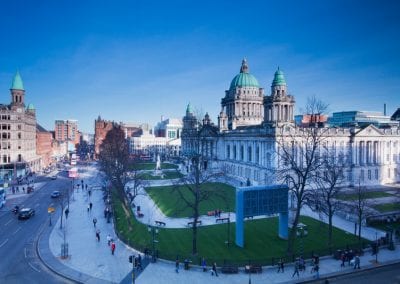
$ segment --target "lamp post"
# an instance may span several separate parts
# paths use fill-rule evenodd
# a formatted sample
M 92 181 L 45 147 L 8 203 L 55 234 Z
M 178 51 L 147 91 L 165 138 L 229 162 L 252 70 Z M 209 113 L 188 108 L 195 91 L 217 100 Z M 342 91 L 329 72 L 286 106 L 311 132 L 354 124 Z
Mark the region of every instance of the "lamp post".
M 303 226 L 298 226 L 297 231 L 298 235 L 299 233 L 300 239 L 300 256 L 303 256 L 303 242 L 304 230 Z
M 379 249 L 378 242 L 378 238 L 377 237 L 378 233 L 376 230 L 376 252 L 375 257 L 376 255 L 375 260 L 377 264 L 378 262 L 378 253 Z
M 148 228 L 149 233 L 151 234 L 152 240 L 152 262 L 156 262 L 155 243 L 159 241 L 155 239 L 156 235 L 159 232 L 158 229 L 153 226 L 149 225 Z

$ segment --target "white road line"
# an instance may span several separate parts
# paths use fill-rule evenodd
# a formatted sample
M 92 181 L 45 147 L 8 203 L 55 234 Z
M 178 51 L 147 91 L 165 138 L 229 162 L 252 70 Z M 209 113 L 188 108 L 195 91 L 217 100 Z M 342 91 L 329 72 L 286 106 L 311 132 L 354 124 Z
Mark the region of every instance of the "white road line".
M 17 227 L 19 228 L 13 233 L 13 235 L 16 234 L 20 229 L 21 231 L 21 227 Z
M 27 257 L 27 251 L 25 247 L 24 249 L 24 255 L 26 259 Z
M 0 244 L 0 248 L 5 245 L 8 241 L 8 239 L 7 239 L 2 243 Z
M 29 261 L 28 264 L 33 270 L 34 270 L 39 273 L 40 273 L 40 270 L 39 270 L 33 266 Z
M 11 220 L 8 221 L 8 222 L 4 224 L 5 226 L 9 224 L 9 223 L 13 221 Z

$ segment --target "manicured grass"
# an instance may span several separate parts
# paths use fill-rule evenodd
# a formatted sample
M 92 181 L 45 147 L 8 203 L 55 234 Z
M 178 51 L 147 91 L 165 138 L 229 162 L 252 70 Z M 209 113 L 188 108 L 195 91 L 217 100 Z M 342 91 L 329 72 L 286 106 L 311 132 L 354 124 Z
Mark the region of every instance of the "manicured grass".
M 156 237 L 157 241 L 156 248 L 159 252 L 159 257 L 166 259 L 175 260 L 177 255 L 182 259 L 188 257 L 192 260 L 194 264 L 198 264 L 200 259 L 204 256 L 209 264 L 215 260 L 219 266 L 225 260 L 240 265 L 244 265 L 250 260 L 262 264 L 271 264 L 273 257 L 275 262 L 277 258 L 286 256 L 287 241 L 279 239 L 277 234 L 278 230 L 278 217 L 273 218 L 250 221 L 245 222 L 245 248 L 238 247 L 234 244 L 235 234 L 235 223 L 230 224 L 230 247 L 226 244 L 228 228 L 228 224 L 224 224 L 212 226 L 198 227 L 198 253 L 196 257 L 191 254 L 192 240 L 192 232 L 190 228 L 174 229 L 168 229 L 158 228 L 159 232 Z M 152 249 L 151 242 L 151 236 L 147 228 L 147 226 L 137 221 L 130 211 L 128 218 L 125 215 L 126 210 L 123 210 L 120 202 L 115 197 L 113 199 L 116 221 L 116 229 L 122 239 L 130 245 L 142 251 L 146 248 Z M 326 248 L 328 226 L 318 221 L 308 217 L 302 217 L 300 221 L 308 226 L 308 235 L 296 241 L 295 246 L 296 256 L 300 253 L 301 241 L 303 244 L 303 253 L 306 258 L 310 257 L 312 251 L 321 255 L 328 254 L 328 250 L 321 250 L 321 248 Z M 338 229 L 334 228 L 333 232 L 334 248 L 345 248 L 347 244 L 354 244 L 358 241 L 352 234 L 348 234 Z M 131 221 L 131 229 L 129 229 L 128 222 Z M 287 262 L 292 260 L 287 258 Z
M 381 212 L 387 212 L 396 211 L 400 211 L 400 203 L 387 203 L 383 204 L 380 204 L 372 206 L 377 210 Z
M 369 226 L 383 231 L 387 231 L 391 229 L 400 230 L 400 221 L 398 221 L 394 223 L 387 223 L 373 224 Z
M 165 171 L 162 173 L 164 177 L 163 179 L 159 174 L 158 176 L 150 174 L 151 173 L 146 172 L 141 174 L 141 178 L 145 180 L 154 180 L 171 179 L 175 179 L 180 178 L 183 176 L 180 172 L 176 171 Z
M 185 205 L 176 191 L 180 190 L 186 198 L 193 198 L 188 189 L 183 184 L 178 186 L 172 186 L 152 187 L 146 188 L 146 191 L 165 215 L 171 217 L 189 217 L 193 215 L 191 208 L 185 208 Z M 209 191 L 211 190 L 217 192 L 218 195 L 212 195 L 209 200 L 202 202 L 199 207 L 200 211 L 200 215 L 206 215 L 208 211 L 213 211 L 217 209 L 224 211 L 230 210 L 234 212 L 235 206 L 235 189 L 231 186 L 221 183 L 206 183 L 202 185 L 202 190 Z
M 130 165 L 130 169 L 133 170 L 155 170 L 156 165 L 157 164 L 153 162 L 151 163 L 134 163 Z M 177 165 L 168 163 L 162 163 L 161 165 L 161 169 L 177 169 L 178 167 Z
M 371 199 L 385 197 L 390 197 L 394 195 L 382 191 L 378 191 L 376 192 L 366 192 L 365 195 L 366 199 Z M 358 199 L 358 195 L 356 194 L 341 194 L 337 196 L 337 200 L 338 199 L 346 201 L 353 201 Z

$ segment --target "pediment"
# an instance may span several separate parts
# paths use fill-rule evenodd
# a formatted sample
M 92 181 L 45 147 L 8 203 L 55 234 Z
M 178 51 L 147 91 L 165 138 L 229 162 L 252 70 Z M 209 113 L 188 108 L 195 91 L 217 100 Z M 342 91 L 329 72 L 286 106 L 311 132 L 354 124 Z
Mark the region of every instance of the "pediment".
M 385 134 L 380 130 L 380 129 L 373 125 L 370 125 L 362 129 L 357 132 L 356 132 L 355 136 L 381 136 Z

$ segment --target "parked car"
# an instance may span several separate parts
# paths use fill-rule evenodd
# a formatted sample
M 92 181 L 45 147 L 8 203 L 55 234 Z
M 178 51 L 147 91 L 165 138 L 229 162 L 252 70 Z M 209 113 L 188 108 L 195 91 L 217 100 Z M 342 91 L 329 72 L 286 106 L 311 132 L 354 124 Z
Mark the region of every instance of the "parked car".
M 53 191 L 51 195 L 51 198 L 57 198 L 61 196 L 61 193 L 58 191 Z
M 18 218 L 19 219 L 28 219 L 33 216 L 35 215 L 35 210 L 31 208 L 23 208 L 19 211 Z
M 28 186 L 27 188 L 27 192 L 28 194 L 34 192 L 34 188 L 32 186 Z

